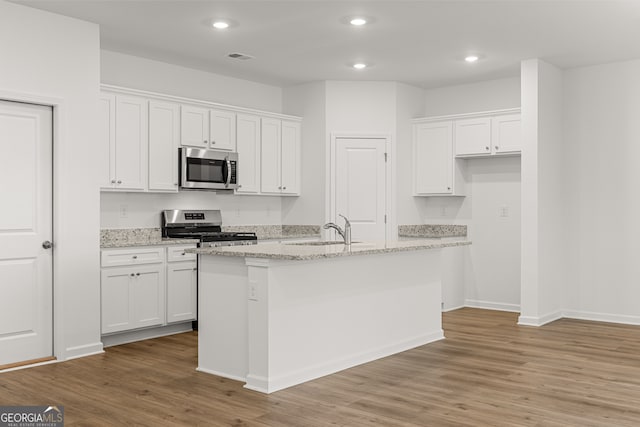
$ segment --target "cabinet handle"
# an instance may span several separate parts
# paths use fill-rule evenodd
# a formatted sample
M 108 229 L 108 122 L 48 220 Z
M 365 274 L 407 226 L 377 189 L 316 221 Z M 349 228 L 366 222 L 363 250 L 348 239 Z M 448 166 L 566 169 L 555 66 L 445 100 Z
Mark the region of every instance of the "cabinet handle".
M 486 145 L 485 150 L 489 151 L 487 150 L 490 150 L 490 148 L 491 147 L 487 146 Z

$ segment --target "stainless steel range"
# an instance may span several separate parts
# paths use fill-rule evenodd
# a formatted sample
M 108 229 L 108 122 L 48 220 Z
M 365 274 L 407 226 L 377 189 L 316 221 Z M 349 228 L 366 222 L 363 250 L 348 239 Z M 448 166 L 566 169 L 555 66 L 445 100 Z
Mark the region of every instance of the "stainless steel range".
M 222 219 L 220 210 L 166 210 L 162 212 L 162 221 L 161 228 L 163 237 L 170 238 L 195 239 L 199 241 L 199 247 L 210 247 L 257 244 L 257 237 L 255 233 L 251 232 L 222 232 L 221 227 L 222 223 Z

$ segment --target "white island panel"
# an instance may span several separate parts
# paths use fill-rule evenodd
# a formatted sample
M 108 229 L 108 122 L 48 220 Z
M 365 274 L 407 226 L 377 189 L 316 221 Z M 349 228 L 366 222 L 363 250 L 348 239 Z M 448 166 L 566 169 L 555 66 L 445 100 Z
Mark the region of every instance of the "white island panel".
M 337 258 L 302 261 L 200 255 L 200 270 L 199 370 L 245 381 L 247 388 L 268 393 L 431 342 L 442 338 L 441 317 L 440 248 Z

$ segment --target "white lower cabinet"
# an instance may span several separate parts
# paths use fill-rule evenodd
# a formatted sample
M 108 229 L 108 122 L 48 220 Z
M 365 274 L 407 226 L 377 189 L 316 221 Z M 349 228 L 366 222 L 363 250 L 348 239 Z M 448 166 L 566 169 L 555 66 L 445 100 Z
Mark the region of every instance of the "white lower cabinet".
M 167 268 L 167 323 L 192 320 L 196 320 L 197 306 L 197 265 L 194 260 L 193 262 L 182 262 L 168 263 Z
M 196 248 L 195 244 L 164 247 L 138 247 L 122 249 L 106 249 L 102 251 L 101 290 L 101 316 L 102 334 L 109 334 L 159 326 L 196 319 L 197 293 L 197 278 L 196 255 L 186 253 L 185 249 Z
M 101 280 L 102 316 L 102 334 L 161 325 L 165 323 L 165 294 L 164 289 L 165 275 L 163 266 L 157 264 L 103 269 Z

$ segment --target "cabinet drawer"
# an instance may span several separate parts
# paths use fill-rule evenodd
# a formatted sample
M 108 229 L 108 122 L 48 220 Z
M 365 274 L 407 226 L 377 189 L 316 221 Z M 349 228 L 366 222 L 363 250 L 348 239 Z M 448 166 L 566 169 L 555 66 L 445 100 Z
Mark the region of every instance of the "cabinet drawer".
M 167 247 L 167 261 L 170 262 L 191 261 L 195 261 L 197 259 L 197 255 L 193 253 L 186 253 L 185 250 L 188 249 L 192 249 L 196 248 L 196 245 L 182 245 L 178 246 L 171 246 Z
M 101 266 L 104 267 L 121 266 L 147 264 L 163 263 L 165 258 L 164 255 L 164 247 L 159 247 L 157 248 L 142 248 L 125 249 L 103 250 L 101 254 Z

